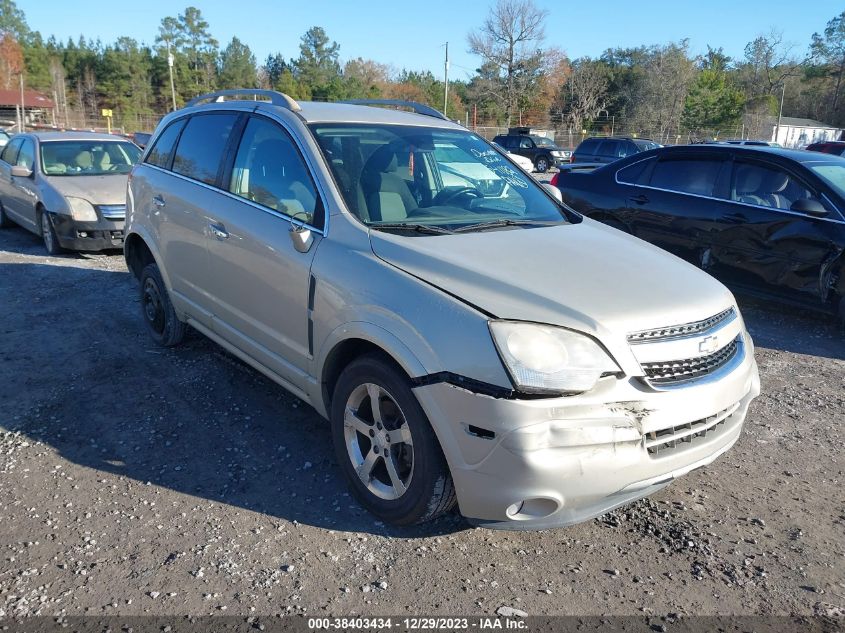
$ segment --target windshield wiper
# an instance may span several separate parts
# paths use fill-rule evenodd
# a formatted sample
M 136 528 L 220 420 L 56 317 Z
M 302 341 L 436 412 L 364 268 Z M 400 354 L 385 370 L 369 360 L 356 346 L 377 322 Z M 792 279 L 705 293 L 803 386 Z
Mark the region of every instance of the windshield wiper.
M 435 225 L 430 225 L 415 223 L 375 223 L 368 225 L 371 229 L 397 229 L 429 234 L 451 234 L 455 232 Z
M 552 226 L 561 224 L 563 221 L 524 220 L 503 219 L 496 220 L 466 225 L 458 228 L 454 230 L 455 233 L 475 231 L 479 231 L 494 228 L 513 226 Z

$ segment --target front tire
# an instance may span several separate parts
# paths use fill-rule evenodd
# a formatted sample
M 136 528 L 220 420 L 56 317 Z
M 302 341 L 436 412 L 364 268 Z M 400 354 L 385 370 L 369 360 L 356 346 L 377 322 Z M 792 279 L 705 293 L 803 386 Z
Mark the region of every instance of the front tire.
M 0 228 L 7 228 L 12 227 L 13 223 L 11 219 L 6 213 L 4 208 L 2 202 L 0 202 Z
M 162 347 L 172 347 L 179 344 L 184 338 L 187 326 L 179 320 L 174 309 L 159 269 L 155 263 L 149 263 L 142 271 L 140 279 L 140 294 L 143 318 L 148 331 L 153 340 Z
M 332 436 L 337 458 L 353 493 L 360 503 L 379 519 L 395 525 L 412 525 L 435 519 L 449 511 L 456 502 L 454 486 L 446 461 L 436 437 L 403 372 L 397 367 L 378 355 L 366 355 L 353 362 L 342 373 L 335 387 L 331 409 Z
M 60 245 L 49 213 L 45 211 L 41 211 L 40 217 L 41 233 L 45 248 L 49 255 L 54 256 L 61 254 L 64 250 Z
M 549 159 L 542 156 L 536 159 L 535 165 L 536 171 L 540 173 L 545 173 L 549 168 Z

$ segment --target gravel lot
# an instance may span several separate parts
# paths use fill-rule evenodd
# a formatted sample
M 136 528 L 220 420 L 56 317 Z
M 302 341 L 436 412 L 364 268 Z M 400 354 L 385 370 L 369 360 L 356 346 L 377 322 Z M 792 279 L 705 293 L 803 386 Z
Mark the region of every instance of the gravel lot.
M 764 385 L 737 446 L 713 465 L 683 478 L 655 496 L 582 525 L 556 531 L 512 533 L 469 528 L 457 515 L 410 531 L 394 529 L 374 521 L 348 495 L 333 457 L 328 427 L 310 408 L 196 333 L 178 350 L 155 349 L 141 326 L 135 281 L 127 272 L 120 254 L 47 257 L 38 238 L 18 228 L 0 234 L 0 615 L 271 614 L 347 615 L 493 614 L 504 605 L 532 614 L 831 614 L 845 607 L 845 506 L 842 429 L 845 416 L 845 339 L 828 319 L 744 301 L 741 306 L 755 341 Z

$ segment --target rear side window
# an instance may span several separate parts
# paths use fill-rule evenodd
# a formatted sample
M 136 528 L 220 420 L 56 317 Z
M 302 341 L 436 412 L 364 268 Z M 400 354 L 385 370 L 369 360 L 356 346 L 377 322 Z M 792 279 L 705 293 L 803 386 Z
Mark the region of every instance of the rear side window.
M 651 186 L 668 190 L 705 196 L 713 196 L 718 174 L 724 161 L 701 159 L 689 159 L 683 158 L 659 161 L 653 169 L 650 182 Z
M 642 185 L 647 184 L 649 169 L 654 163 L 655 159 L 651 159 L 641 160 L 630 165 L 622 169 L 617 172 L 617 178 L 618 182 L 627 184 Z
M 576 150 L 576 153 L 591 154 L 595 154 L 598 147 L 599 143 L 598 139 L 585 139 L 579 146 Z
M 251 117 L 245 129 L 235 160 L 229 185 L 230 192 L 273 210 L 317 226 L 322 220 L 317 217 L 320 206 L 315 187 L 308 170 L 293 142 L 287 134 L 275 124 L 262 118 Z
M 222 162 L 224 150 L 228 142 L 230 133 L 237 119 L 237 113 L 215 113 L 192 116 L 187 123 L 178 143 L 175 154 L 172 168 L 174 172 L 208 184 L 216 184 L 217 174 Z
M 162 133 L 157 140 L 154 146 L 148 155 L 145 162 L 163 168 L 168 168 L 175 144 L 178 138 L 179 133 L 182 129 L 185 123 L 186 119 L 181 119 L 170 124 Z
M 18 152 L 22 142 L 22 139 L 14 139 L 7 144 L 0 155 L 0 159 L 9 164 L 14 165 L 17 159 Z

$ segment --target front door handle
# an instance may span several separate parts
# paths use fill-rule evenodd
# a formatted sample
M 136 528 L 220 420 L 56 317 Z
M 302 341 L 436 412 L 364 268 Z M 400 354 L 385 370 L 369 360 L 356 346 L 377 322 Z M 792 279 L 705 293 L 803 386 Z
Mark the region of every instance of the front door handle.
M 223 224 L 211 222 L 208 226 L 212 234 L 219 240 L 227 239 L 230 235 Z
M 152 199 L 153 204 L 157 207 L 161 208 L 165 206 L 165 201 L 163 197 L 159 195 L 155 195 Z
M 646 204 L 649 202 L 649 198 L 645 195 L 641 194 L 630 198 L 631 201 L 639 205 Z

